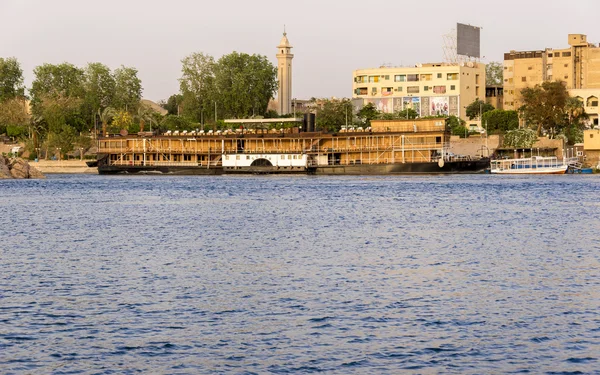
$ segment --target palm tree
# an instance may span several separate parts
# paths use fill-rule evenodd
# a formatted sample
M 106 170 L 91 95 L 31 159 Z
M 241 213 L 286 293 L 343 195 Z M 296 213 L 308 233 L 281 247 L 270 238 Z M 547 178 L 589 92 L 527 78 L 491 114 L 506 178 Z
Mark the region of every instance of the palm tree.
M 140 125 L 140 131 L 143 132 L 145 123 L 147 121 L 151 122 L 152 120 L 152 109 L 148 106 L 142 103 L 140 103 L 140 104 L 137 111 L 137 117 L 139 121 Z
M 103 136 L 106 137 L 107 135 L 107 127 L 108 123 L 112 120 L 116 113 L 115 109 L 111 107 L 107 107 L 103 109 L 105 110 L 98 109 L 98 115 L 102 124 L 102 128 Z

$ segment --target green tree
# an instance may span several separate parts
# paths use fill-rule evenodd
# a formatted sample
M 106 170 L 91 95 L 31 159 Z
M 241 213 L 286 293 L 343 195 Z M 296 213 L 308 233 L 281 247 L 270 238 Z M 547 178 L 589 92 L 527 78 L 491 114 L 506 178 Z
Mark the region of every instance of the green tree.
M 523 128 L 525 129 L 519 129 L 511 130 L 506 133 L 504 137 L 503 143 L 504 147 L 521 148 L 531 148 L 538 139 L 538 137 L 535 131 L 531 129 Z
M 82 111 L 85 119 L 89 119 L 93 123 L 95 114 L 100 110 L 107 108 L 112 104 L 115 93 L 116 85 L 115 79 L 112 74 L 110 69 L 106 66 L 100 63 L 89 63 L 84 72 L 84 87 L 85 91 L 84 102 Z
M 197 121 L 202 121 L 206 119 L 214 117 L 215 86 L 214 81 L 215 62 L 213 57 L 202 53 L 194 53 L 182 59 L 182 77 L 179 79 L 182 98 L 180 103 L 183 108 L 183 114 Z
M 446 119 L 446 124 L 450 130 L 452 135 L 457 135 L 463 138 L 468 137 L 468 132 L 469 134 L 467 127 L 465 126 L 466 122 L 458 117 L 456 116 L 449 116 L 447 120 Z
M 367 127 L 371 125 L 371 121 L 379 117 L 379 112 L 373 103 L 368 103 L 362 107 L 357 113 L 357 116 Z
M 169 113 L 166 114 L 173 115 L 179 115 L 181 111 L 181 106 L 183 103 L 183 95 L 181 94 L 174 94 L 169 97 L 167 101 L 160 105 Z
M 544 82 L 540 85 L 530 88 L 525 88 L 521 90 L 521 96 L 524 104 L 520 109 L 523 113 L 524 117 L 528 123 L 536 127 L 537 135 L 541 136 L 543 131 L 551 134 L 557 134 L 564 127 L 565 109 L 569 95 L 564 84 L 558 81 L 552 82 Z
M 583 142 L 583 131 L 585 126 L 584 121 L 590 117 L 586 114 L 583 102 L 578 98 L 570 97 L 566 99 L 565 108 L 565 115 L 563 133 L 566 137 L 569 144 L 574 144 L 579 142 Z
M 503 85 L 503 67 L 501 63 L 497 62 L 491 62 L 486 65 L 486 85 Z
M 404 110 L 398 111 L 394 114 L 393 119 L 415 119 L 418 117 L 418 113 L 412 108 L 405 108 Z
M 469 119 L 472 120 L 479 117 L 487 112 L 494 110 L 494 107 L 490 104 L 478 99 L 477 99 L 466 107 L 466 114 Z
M 105 138 L 107 135 L 108 126 L 116 114 L 116 110 L 111 107 L 107 107 L 103 109 L 98 109 L 98 116 L 101 122 L 102 134 Z
M 142 97 L 142 86 L 141 81 L 137 76 L 138 70 L 136 68 L 122 66 L 114 71 L 115 89 L 113 103 L 112 101 L 112 106 L 118 110 L 125 110 L 131 114 L 136 113 Z
M 25 88 L 23 82 L 23 72 L 17 59 L 15 58 L 7 58 L 5 59 L 0 57 L 0 103 L 19 97 L 24 97 L 25 93 Z
M 317 107 L 316 120 L 316 124 L 318 128 L 329 131 L 339 131 L 342 125 L 349 125 L 353 124 L 353 107 L 352 103 L 349 99 L 335 100 L 330 100 L 328 99 L 323 102 L 321 106 Z
M 58 101 L 53 103 L 54 109 L 56 103 L 65 103 L 65 99 L 83 99 L 85 91 L 83 83 L 84 81 L 84 71 L 69 63 L 63 63 L 58 65 L 48 64 L 44 64 L 35 68 L 34 73 L 35 77 L 32 83 L 32 87 L 30 91 L 32 98 L 31 104 L 33 113 L 40 116 L 43 109 L 42 101 L 46 99 L 55 99 Z M 72 107 L 68 108 L 72 113 Z
M 26 133 L 26 129 L 30 121 L 30 117 L 26 109 L 26 102 L 21 98 L 16 97 L 11 99 L 8 99 L 0 103 L 0 134 L 5 132 L 10 136 L 18 136 Z
M 495 109 L 494 110 L 487 112 L 483 114 L 482 126 L 487 130 L 488 134 L 495 133 L 503 133 L 507 131 L 517 129 L 519 126 L 519 121 L 518 112 L 511 110 L 507 111 L 503 110 Z
M 265 56 L 259 55 L 250 55 L 243 53 L 234 52 L 220 58 L 215 66 L 215 78 L 216 100 L 223 117 L 242 118 L 258 115 L 262 115 L 267 111 L 267 107 L 277 88 L 277 70 Z

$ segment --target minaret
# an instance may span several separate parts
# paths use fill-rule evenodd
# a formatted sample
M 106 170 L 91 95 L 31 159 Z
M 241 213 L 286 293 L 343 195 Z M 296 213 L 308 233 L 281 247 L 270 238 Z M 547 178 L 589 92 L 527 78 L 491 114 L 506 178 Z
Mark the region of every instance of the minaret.
M 279 85 L 278 92 L 278 111 L 280 115 L 289 114 L 292 110 L 291 102 L 292 94 L 292 64 L 293 54 L 291 54 L 291 46 L 287 38 L 287 34 L 284 27 L 283 37 L 277 47 L 278 49 L 277 57 L 278 61 L 278 81 Z

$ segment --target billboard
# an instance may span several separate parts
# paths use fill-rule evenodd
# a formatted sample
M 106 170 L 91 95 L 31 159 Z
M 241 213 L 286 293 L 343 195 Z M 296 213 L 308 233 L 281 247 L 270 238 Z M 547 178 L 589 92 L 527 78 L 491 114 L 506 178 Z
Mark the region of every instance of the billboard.
M 365 103 L 372 103 L 378 111 L 382 112 L 383 113 L 393 113 L 394 110 L 393 105 L 393 98 L 382 98 L 380 99 L 365 99 Z
M 480 27 L 468 25 L 457 23 L 457 54 L 460 55 L 477 58 L 480 58 Z
M 449 98 L 447 97 L 432 97 L 430 102 L 431 108 L 431 115 L 435 116 L 437 115 L 441 115 L 448 116 L 449 114 Z

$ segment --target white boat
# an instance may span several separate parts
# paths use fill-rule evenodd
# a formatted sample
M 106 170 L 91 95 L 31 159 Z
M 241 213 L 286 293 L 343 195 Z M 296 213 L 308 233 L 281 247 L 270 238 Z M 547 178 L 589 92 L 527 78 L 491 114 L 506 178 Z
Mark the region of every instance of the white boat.
M 491 163 L 490 173 L 497 174 L 565 174 L 567 171 L 570 163 L 565 159 L 560 160 L 556 157 L 546 157 L 534 156 L 530 158 L 506 159 L 491 160 L 490 165 Z

